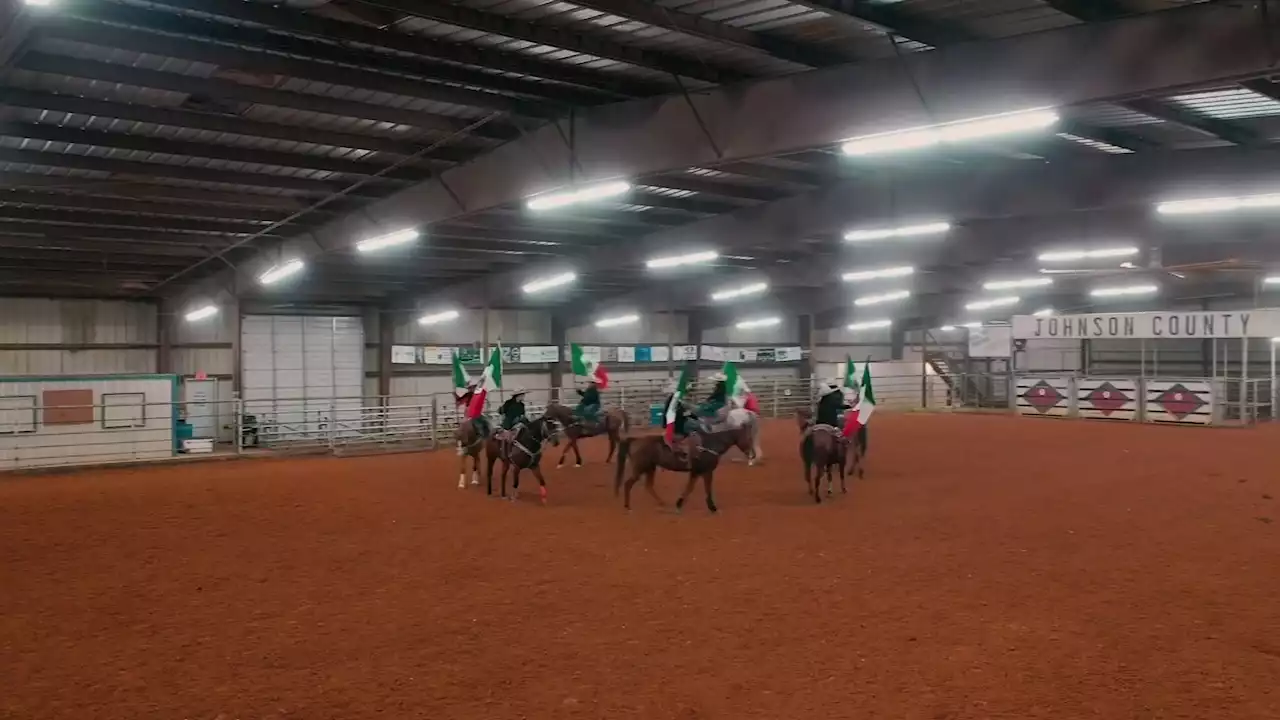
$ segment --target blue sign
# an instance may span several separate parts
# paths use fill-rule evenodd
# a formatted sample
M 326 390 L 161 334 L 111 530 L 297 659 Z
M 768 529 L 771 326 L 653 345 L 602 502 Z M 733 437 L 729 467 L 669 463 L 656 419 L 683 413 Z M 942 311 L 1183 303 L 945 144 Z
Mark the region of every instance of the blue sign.
M 635 351 L 635 358 L 636 362 L 652 362 L 652 352 L 650 346 L 636 346 Z

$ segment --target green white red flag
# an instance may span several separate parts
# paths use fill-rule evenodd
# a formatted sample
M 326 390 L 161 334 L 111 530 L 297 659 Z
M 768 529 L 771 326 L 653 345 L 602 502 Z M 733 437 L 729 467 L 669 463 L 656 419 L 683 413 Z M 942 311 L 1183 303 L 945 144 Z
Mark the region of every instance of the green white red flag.
M 727 361 L 723 366 L 722 371 L 725 377 L 726 397 L 732 407 L 741 407 L 755 413 L 759 412 L 757 398 L 750 390 L 745 380 L 741 377 L 735 364 L 731 361 Z
M 842 386 L 843 387 L 852 389 L 858 387 L 857 380 L 855 376 L 855 363 L 847 354 L 844 366 Z
M 467 384 L 469 379 L 465 371 L 458 352 L 456 350 L 452 352 L 452 373 L 453 391 L 457 399 L 462 398 L 466 393 L 468 389 Z
M 861 428 L 867 425 L 876 405 L 873 389 L 869 362 L 864 364 L 861 382 L 860 397 L 854 408 L 846 416 L 843 433 L 846 437 L 851 436 Z
M 685 393 L 688 379 L 688 372 L 687 367 L 682 369 L 664 416 L 664 435 L 668 444 L 674 443 L 675 425 L 679 412 L 680 402 Z
M 492 351 L 466 412 L 466 417 L 471 420 L 483 414 L 487 396 L 490 391 L 500 389 L 502 385 L 502 371 L 501 347 L 497 346 Z
M 609 380 L 607 372 L 596 358 L 590 358 L 585 355 L 581 346 L 577 344 L 571 344 L 571 369 L 575 376 L 586 377 L 597 384 L 601 390 L 607 389 Z

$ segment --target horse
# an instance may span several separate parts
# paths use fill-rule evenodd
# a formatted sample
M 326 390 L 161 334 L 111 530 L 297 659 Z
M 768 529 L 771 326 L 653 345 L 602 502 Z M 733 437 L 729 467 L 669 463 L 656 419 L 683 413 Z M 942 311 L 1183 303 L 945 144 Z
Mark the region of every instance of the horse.
M 478 473 L 480 462 L 479 454 L 484 444 L 485 439 L 480 433 L 473 418 L 460 421 L 454 435 L 457 452 L 460 460 L 458 489 L 463 489 L 466 485 L 466 459 L 471 457 L 472 461 L 471 485 L 479 485 Z
M 551 403 L 546 410 L 545 415 L 559 422 L 568 441 L 556 465 L 557 470 L 563 466 L 567 456 L 571 449 L 575 456 L 575 467 L 581 467 L 583 462 L 578 445 L 578 439 L 607 434 L 609 441 L 609 452 L 605 462 L 611 462 L 618 447 L 621 438 L 628 430 L 630 425 L 627 413 L 622 408 L 612 408 L 603 412 L 603 420 L 598 424 L 590 426 L 574 416 L 573 411 L 567 406 L 557 403 Z
M 851 445 L 841 442 L 841 429 L 828 425 L 814 425 L 811 412 L 805 408 L 796 412 L 797 423 L 802 432 L 800 451 L 804 464 L 804 478 L 807 490 L 818 504 L 822 503 L 821 481 L 825 474 L 827 482 L 827 496 L 833 495 L 832 467 L 838 467 L 842 493 L 847 493 L 846 478 L 846 463 L 851 460 L 852 467 L 847 472 L 856 472 L 859 478 L 863 477 L 862 461 L 865 447 L 865 433 L 860 433 L 861 443 L 857 438 Z M 810 477 L 814 466 L 818 471 Z
M 749 466 L 753 466 L 759 461 L 763 459 L 763 455 L 759 440 L 760 432 L 758 414 L 744 408 L 730 408 L 720 412 L 710 423 L 709 431 L 714 431 L 747 427 L 751 434 L 751 451 L 745 453 Z
M 625 483 L 624 508 L 630 512 L 630 496 L 632 488 L 641 476 L 645 476 L 645 488 L 661 508 L 666 505 L 653 486 L 658 467 L 689 473 L 687 484 L 676 505 L 676 511 L 680 513 L 698 478 L 703 478 L 708 511 L 715 514 L 717 510 L 713 495 L 713 475 L 722 455 L 734 446 L 749 456 L 752 446 L 752 432 L 744 426 L 739 428 L 699 434 L 702 443 L 689 462 L 681 462 L 662 437 L 654 435 L 622 438 L 619 444 L 617 468 L 615 474 L 615 497 L 623 488 L 623 480 L 628 459 L 634 457 L 632 473 Z
M 496 433 L 485 442 L 487 464 L 486 487 L 487 495 L 492 495 L 493 487 L 492 476 L 495 463 L 501 459 L 502 469 L 500 497 L 507 497 L 507 471 L 514 468 L 512 501 L 518 500 L 520 471 L 530 469 L 539 482 L 540 502 L 547 504 L 547 490 L 545 480 L 539 467 L 544 443 L 549 441 L 553 445 L 558 445 L 559 424 L 555 419 L 545 416 L 520 424 L 500 437 Z

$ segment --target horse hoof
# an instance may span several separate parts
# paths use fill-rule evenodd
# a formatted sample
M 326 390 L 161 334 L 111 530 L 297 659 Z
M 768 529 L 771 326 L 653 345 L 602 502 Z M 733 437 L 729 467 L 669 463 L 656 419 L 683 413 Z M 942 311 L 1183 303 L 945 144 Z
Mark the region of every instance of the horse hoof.
M 576 468 L 580 468 L 583 467 L 582 463 L 575 463 L 574 467 Z

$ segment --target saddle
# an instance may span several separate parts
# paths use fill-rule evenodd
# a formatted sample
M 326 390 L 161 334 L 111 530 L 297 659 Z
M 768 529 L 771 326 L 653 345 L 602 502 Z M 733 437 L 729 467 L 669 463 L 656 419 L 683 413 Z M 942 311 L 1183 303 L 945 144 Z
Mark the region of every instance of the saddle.
M 816 431 L 821 430 L 828 433 L 840 443 L 847 443 L 847 439 L 844 435 L 842 430 L 834 425 L 825 424 L 812 424 L 805 429 L 804 434 L 805 438 L 811 437 Z

